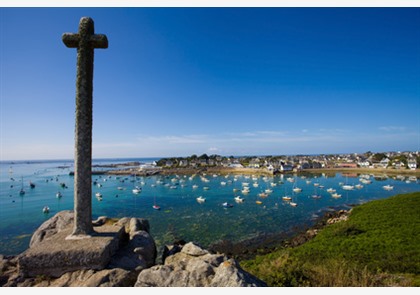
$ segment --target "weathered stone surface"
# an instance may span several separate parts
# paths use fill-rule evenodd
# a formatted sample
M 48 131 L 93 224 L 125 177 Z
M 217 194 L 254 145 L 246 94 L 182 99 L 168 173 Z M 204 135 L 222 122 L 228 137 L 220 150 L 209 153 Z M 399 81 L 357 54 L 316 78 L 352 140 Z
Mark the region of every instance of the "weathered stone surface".
M 136 277 L 129 271 L 121 269 L 115 268 L 117 269 L 107 269 L 99 271 L 89 270 L 81 270 L 69 273 L 64 274 L 59 278 L 54 280 L 48 281 L 44 281 L 36 285 L 36 286 L 40 287 L 44 286 L 49 287 L 128 287 L 133 286 Z
M 124 228 L 110 225 L 105 225 L 100 227 L 95 227 L 97 234 L 89 238 L 69 241 L 65 238 L 71 234 L 71 227 L 64 229 L 32 246 L 18 257 L 18 262 L 19 270 L 26 276 L 30 276 L 45 275 L 54 277 L 58 277 L 67 272 L 84 269 L 102 270 L 110 262 L 111 258 L 117 251 L 119 247 L 120 241 L 124 232 Z
M 226 256 L 221 254 L 212 254 L 193 243 L 188 243 L 183 246 L 181 251 L 165 258 L 165 265 L 158 265 L 141 271 L 137 279 L 135 287 L 151 287 L 155 286 L 164 287 L 240 287 L 253 286 L 257 287 L 268 286 L 264 282 L 241 269 L 239 265 L 234 259 L 230 259 Z
M 65 211 L 61 211 L 59 212 L 51 218 L 44 222 L 34 233 L 30 241 L 29 247 L 32 247 L 39 243 L 48 238 L 69 227 L 73 223 L 74 219 L 74 212 L 67 210 Z
M 91 183 L 92 151 L 92 119 L 93 97 L 92 99 L 93 85 L 94 48 L 108 48 L 108 38 L 104 35 L 99 35 L 94 33 L 94 23 L 92 19 L 88 17 L 82 17 L 80 20 L 78 33 L 66 33 L 62 35 L 62 40 L 65 45 L 70 48 L 77 48 L 77 65 L 76 88 L 75 136 L 75 155 L 74 163 L 75 167 L 74 182 L 74 211 L 75 213 L 73 230 L 69 238 L 73 239 L 88 238 L 89 235 L 94 234 L 92 222 L 92 187 Z

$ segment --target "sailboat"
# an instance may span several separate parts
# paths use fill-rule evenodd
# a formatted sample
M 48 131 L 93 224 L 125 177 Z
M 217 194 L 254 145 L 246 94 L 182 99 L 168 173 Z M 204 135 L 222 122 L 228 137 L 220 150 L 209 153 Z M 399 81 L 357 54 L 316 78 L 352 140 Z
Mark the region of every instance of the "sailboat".
M 317 193 L 317 187 L 314 187 L 314 193 L 311 197 L 314 199 L 320 199 L 321 197 L 321 195 Z
M 154 198 L 154 203 L 153 207 L 152 205 L 153 209 L 158 210 L 162 209 L 159 207 L 161 206 L 156 205 L 156 195 Z
M 346 175 L 346 184 L 342 186 L 342 189 L 345 190 L 353 190 L 354 188 L 354 186 L 352 185 L 348 185 L 347 182 L 348 177 Z
M 20 195 L 24 195 L 25 193 L 25 191 L 23 187 L 23 175 L 22 178 L 21 182 L 22 184 L 21 189 L 19 193 Z
M 299 193 L 303 190 L 301 188 L 297 187 L 297 183 L 295 180 L 293 187 L 293 192 L 298 193 Z

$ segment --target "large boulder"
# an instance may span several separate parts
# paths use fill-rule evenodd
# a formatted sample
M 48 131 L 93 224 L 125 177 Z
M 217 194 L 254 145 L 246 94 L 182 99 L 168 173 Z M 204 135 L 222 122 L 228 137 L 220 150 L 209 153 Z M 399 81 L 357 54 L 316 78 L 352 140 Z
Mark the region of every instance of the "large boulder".
M 244 271 L 234 259 L 230 259 L 223 254 L 213 254 L 194 243 L 191 242 L 184 245 L 178 253 L 166 257 L 164 264 L 151 267 L 140 272 L 135 287 L 235 287 L 260 287 L 267 286 L 265 282 Z

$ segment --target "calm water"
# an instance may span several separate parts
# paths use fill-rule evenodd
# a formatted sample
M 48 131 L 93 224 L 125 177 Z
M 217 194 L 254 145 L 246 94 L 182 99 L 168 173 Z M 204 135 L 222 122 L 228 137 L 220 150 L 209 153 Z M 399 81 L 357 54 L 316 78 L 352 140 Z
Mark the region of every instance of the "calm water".
M 322 174 L 312 175 L 284 175 L 272 177 L 237 175 L 227 175 L 183 176 L 179 175 L 143 177 L 125 176 L 93 176 L 92 180 L 101 186 L 93 185 L 92 194 L 93 219 L 100 216 L 117 217 L 136 217 L 148 219 L 151 227 L 151 233 L 159 247 L 178 238 L 197 242 L 206 247 L 218 240 L 228 239 L 234 241 L 250 238 L 266 233 L 290 232 L 297 226 L 307 226 L 313 224 L 315 219 L 326 211 L 334 209 L 348 209 L 350 205 L 363 203 L 370 200 L 386 198 L 396 194 L 420 191 L 420 180 L 404 177 L 387 177 L 383 175 L 343 175 L 338 173 L 329 175 Z M 18 254 L 27 249 L 32 233 L 46 220 L 61 210 L 73 210 L 73 177 L 69 175 L 73 165 L 73 161 L 44 161 L 42 162 L 30 162 L 0 163 L 0 253 L 8 255 Z M 95 160 L 93 164 L 102 164 L 124 162 L 135 160 L 150 163 L 155 159 L 126 159 L 122 160 Z M 298 207 L 293 207 L 281 199 L 286 194 L 292 196 Z M 363 185 L 363 187 L 348 191 L 341 188 L 340 184 Z M 333 198 L 327 189 L 333 187 L 342 198 Z M 267 189 L 273 190 L 266 198 L 258 195 Z M 140 194 L 133 194 L 132 190 L 136 186 L 143 188 Z M 244 203 L 236 203 L 234 197 L 239 195 L 244 199 Z M 303 188 L 301 193 L 292 193 L 293 186 Z M 45 215 L 42 211 L 43 206 L 49 206 L 51 212 Z M 226 209 L 221 205 L 226 201 L 234 206 Z M 248 184 L 249 193 L 245 194 L 240 191 Z M 196 202 L 199 195 L 207 200 L 203 203 Z M 102 193 L 102 201 L 94 195 L 98 192 Z M 162 210 L 155 210 L 151 207 L 156 203 Z M 369 179 L 370 184 L 362 183 L 360 179 Z M 384 190 L 385 185 L 393 186 L 392 190 Z M 56 198 L 56 192 L 61 192 L 62 198 Z M 19 194 L 23 182 L 24 195 Z M 318 194 L 322 198 L 314 199 L 313 194 Z M 30 182 L 34 183 L 36 188 L 30 188 Z

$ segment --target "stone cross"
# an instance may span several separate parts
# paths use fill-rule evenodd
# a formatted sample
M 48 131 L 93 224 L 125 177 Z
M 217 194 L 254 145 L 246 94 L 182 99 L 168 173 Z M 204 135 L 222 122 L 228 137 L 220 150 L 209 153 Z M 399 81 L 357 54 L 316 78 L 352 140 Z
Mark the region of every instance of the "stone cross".
M 63 33 L 62 40 L 67 47 L 72 48 L 77 48 L 77 66 L 76 89 L 75 136 L 75 158 L 74 191 L 74 226 L 72 234 L 67 239 L 89 238 L 94 232 L 92 221 L 92 182 L 91 178 L 92 160 L 92 108 L 93 74 L 94 48 L 108 48 L 108 41 L 106 36 L 101 34 L 94 34 L 94 23 L 92 19 L 88 17 L 82 17 L 79 24 L 78 33 Z

